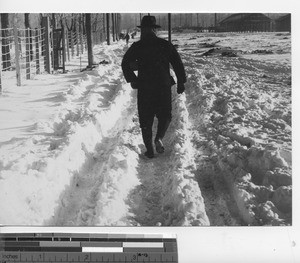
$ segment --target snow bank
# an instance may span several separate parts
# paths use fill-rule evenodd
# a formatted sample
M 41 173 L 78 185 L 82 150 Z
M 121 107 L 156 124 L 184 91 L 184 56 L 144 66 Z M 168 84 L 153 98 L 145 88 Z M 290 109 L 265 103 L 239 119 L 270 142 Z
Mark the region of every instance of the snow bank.
M 291 176 L 291 89 L 288 79 L 291 73 L 290 68 L 283 65 L 262 62 L 254 60 L 245 60 L 241 58 L 202 58 L 185 54 L 185 61 L 188 65 L 188 72 L 192 83 L 188 92 L 188 96 L 193 113 L 197 115 L 193 118 L 196 126 L 204 133 L 207 140 L 206 146 L 211 150 L 211 159 L 219 169 L 218 173 L 225 179 L 236 202 L 241 216 L 246 223 L 251 225 L 260 224 L 283 225 L 291 223 L 292 193 L 291 185 L 292 181 Z
M 170 133 L 169 144 L 173 146 L 170 158 L 174 164 L 171 166 L 166 175 L 163 186 L 163 192 L 166 193 L 162 201 L 165 213 L 167 210 L 169 214 L 167 225 L 209 225 L 209 221 L 205 211 L 204 201 L 198 184 L 193 173 L 195 168 L 193 147 L 191 141 L 191 136 L 189 130 L 189 114 L 186 107 L 186 100 L 185 95 L 178 96 L 177 93 L 173 98 L 173 115 L 176 116 L 173 120 L 172 126 L 176 127 L 174 133 Z

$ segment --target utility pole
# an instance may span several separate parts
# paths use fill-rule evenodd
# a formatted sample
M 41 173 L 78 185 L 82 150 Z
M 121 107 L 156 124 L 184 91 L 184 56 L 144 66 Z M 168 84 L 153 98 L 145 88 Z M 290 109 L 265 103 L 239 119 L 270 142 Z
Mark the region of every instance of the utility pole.
M 115 42 L 115 24 L 114 13 L 111 14 L 112 26 L 112 30 L 113 42 Z
M 106 25 L 107 31 L 106 29 L 107 35 L 107 45 L 110 45 L 110 31 L 109 33 L 110 29 L 110 24 L 109 20 L 110 22 L 109 13 L 107 13 L 106 16 Z
M 168 13 L 168 39 L 171 44 L 171 13 Z
M 217 13 L 215 13 L 215 18 L 214 25 L 216 29 L 217 26 Z
M 91 23 L 91 15 L 92 14 L 88 13 L 86 15 L 86 28 L 87 38 L 88 56 L 88 67 L 91 68 L 92 68 L 93 64 L 93 58 L 92 41 Z

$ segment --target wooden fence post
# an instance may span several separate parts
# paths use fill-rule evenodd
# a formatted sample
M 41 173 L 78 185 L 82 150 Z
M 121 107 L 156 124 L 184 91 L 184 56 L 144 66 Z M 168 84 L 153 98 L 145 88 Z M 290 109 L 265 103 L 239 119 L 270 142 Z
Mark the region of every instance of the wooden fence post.
M 15 52 L 15 58 L 16 68 L 16 72 L 17 86 L 21 86 L 21 79 L 20 64 L 19 60 L 20 56 L 19 42 L 17 25 L 16 20 L 16 14 L 14 18 L 15 21 L 13 29 L 14 33 Z
M 171 40 L 171 27 L 172 29 L 171 22 L 171 13 L 168 13 L 168 40 L 171 44 L 172 41 Z
M 30 29 L 28 28 L 26 28 L 25 34 L 26 42 L 26 54 L 25 52 L 26 56 L 26 79 L 30 79 L 30 63 L 31 59 L 30 40 Z
M 39 54 L 40 56 L 39 51 L 40 53 L 39 46 L 39 31 L 36 27 L 35 33 L 35 37 L 36 51 L 36 74 L 40 74 L 40 58 Z
M 29 33 L 30 49 L 30 61 L 33 61 L 34 54 L 33 47 L 33 40 L 34 36 L 33 35 L 33 30 L 29 28 L 28 27 Z
M 78 26 L 76 26 L 76 46 L 77 56 L 79 56 L 79 51 L 80 53 L 79 49 L 80 51 L 79 46 L 79 37 Z
M 110 26 L 109 21 L 110 23 L 109 19 L 110 21 L 109 17 L 109 13 L 107 13 L 106 16 L 106 26 L 107 40 L 107 45 L 110 45 L 110 31 L 109 33 L 110 29 Z
M 42 18 L 43 24 L 44 29 L 45 27 L 45 32 L 44 36 L 45 42 L 45 71 L 49 73 L 50 75 L 51 71 L 50 69 L 51 67 L 51 60 L 50 43 L 50 26 L 49 19 L 48 17 L 44 17 Z
M 0 56 L 0 95 L 2 92 L 2 80 L 1 82 L 2 74 L 2 61 Z
M 67 29 L 65 33 L 66 35 L 66 39 L 67 53 L 68 61 L 70 61 L 70 57 L 69 44 L 70 44 L 69 41 L 69 30 Z
M 74 34 L 72 33 L 74 33 L 71 29 L 70 33 L 71 37 L 71 49 L 72 59 L 74 56 L 74 41 L 73 36 Z
M 0 65 L 0 93 L 2 93 L 2 81 L 1 83 L 2 69 Z
M 66 36 L 65 31 L 65 29 L 62 25 L 62 48 L 63 64 L 63 73 L 67 72 L 65 70 L 65 68 L 66 55 L 65 44 L 65 34 Z
M 82 55 L 84 53 L 84 49 L 83 38 L 83 33 L 81 29 L 80 34 L 80 39 L 81 53 Z M 80 27 L 82 26 L 81 24 Z
M 116 39 L 115 38 L 115 20 L 114 16 L 115 18 L 114 13 L 111 14 L 112 26 L 112 33 L 113 41 L 114 43 Z

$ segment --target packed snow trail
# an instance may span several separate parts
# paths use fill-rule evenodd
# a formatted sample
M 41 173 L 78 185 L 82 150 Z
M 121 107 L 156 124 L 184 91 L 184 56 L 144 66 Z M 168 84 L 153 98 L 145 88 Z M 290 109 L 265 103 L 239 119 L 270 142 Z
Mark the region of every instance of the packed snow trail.
M 189 167 L 193 167 L 187 130 L 187 122 L 184 96 L 180 98 L 174 95 L 174 119 L 166 140 L 167 151 L 153 160 L 146 161 L 139 156 L 144 151 L 136 111 L 136 93 L 125 83 L 117 82 L 122 78 L 121 74 L 120 63 L 124 50 L 109 50 L 109 55 L 105 58 L 110 64 L 97 82 L 99 89 L 104 85 L 103 80 L 110 76 L 106 84 L 107 89 L 116 92 L 115 96 L 106 94 L 105 99 L 111 98 L 105 111 L 103 107 L 95 113 L 97 130 L 102 134 L 101 142 L 96 143 L 94 153 L 86 153 L 87 157 L 79 170 L 73 173 L 71 183 L 60 196 L 60 204 L 57 208 L 54 216 L 45 222 L 48 225 L 163 225 L 205 225 L 209 224 L 200 190 Z M 107 121 L 111 121 L 111 127 Z M 98 89 L 92 88 L 93 92 Z
M 291 225 L 292 184 L 291 171 L 291 87 L 290 34 L 184 34 L 174 34 L 173 42 L 177 44 L 186 68 L 188 80 L 185 93 L 179 96 L 173 86 L 173 119 L 165 138 L 166 152 L 146 161 L 141 155 L 145 151 L 140 130 L 136 107 L 136 92 L 125 81 L 122 74 L 120 64 L 127 47 L 124 42 L 96 46 L 94 52 L 96 61 L 105 61 L 93 70 L 79 72 L 80 57 L 73 59 L 70 73 L 59 75 L 40 75 L 23 86 L 5 90 L 0 99 L 5 115 L 0 112 L 0 117 L 5 120 L 18 115 L 19 121 L 0 126 L 2 130 L 14 129 L 12 134 L 5 134 L 0 146 L 0 223 L 12 225 L 79 225 L 122 226 L 247 225 Z M 207 51 L 207 43 L 217 45 L 209 56 L 202 55 Z M 19 114 L 14 107 L 16 102 L 24 112 Z M 35 96 L 29 100 L 27 94 Z M 48 111 L 43 114 L 37 113 L 44 110 Z M 232 45 L 231 51 L 226 45 Z

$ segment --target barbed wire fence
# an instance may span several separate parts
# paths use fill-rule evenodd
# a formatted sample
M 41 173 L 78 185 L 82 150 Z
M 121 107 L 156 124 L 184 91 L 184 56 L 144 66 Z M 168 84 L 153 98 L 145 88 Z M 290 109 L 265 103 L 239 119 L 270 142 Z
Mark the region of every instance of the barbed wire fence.
M 45 27 L 32 29 L 30 28 L 25 29 L 13 27 L 13 28 L 0 29 L 0 43 L 1 47 L 0 62 L 0 91 L 1 93 L 6 80 L 16 79 L 17 86 L 21 86 L 25 80 L 33 79 L 38 74 L 53 73 L 55 69 L 55 64 L 61 64 L 64 55 L 64 60 L 68 61 L 81 55 L 87 50 L 87 44 L 86 35 L 77 31 L 62 30 L 62 37 L 65 39 L 59 43 L 54 43 L 54 32 L 48 25 Z M 55 48 L 58 44 L 61 47 L 58 56 L 59 61 L 55 63 Z
M 20 86 L 27 80 L 33 79 L 36 75 L 43 74 L 52 74 L 56 71 L 63 69 L 63 73 L 65 73 L 65 62 L 71 62 L 72 59 L 80 59 L 80 72 L 82 55 L 88 51 L 88 47 L 87 34 L 84 23 L 79 23 L 76 28 L 70 29 L 62 25 L 60 29 L 51 28 L 49 17 L 46 16 L 42 18 L 42 23 L 40 28 L 17 28 L 15 23 L 13 28 L 0 29 L 0 43 L 1 47 L 0 60 L 0 93 L 2 92 L 3 86 L 12 85 L 12 82 L 15 78 L 17 86 Z M 97 19 L 92 33 L 93 45 L 96 45 L 105 42 L 109 45 L 109 26 L 105 20 L 105 13 L 101 18 Z M 117 34 L 117 29 L 114 33 Z
M 15 75 L 17 81 L 17 85 L 21 86 L 22 81 L 25 79 L 29 79 L 33 78 L 37 74 L 41 74 L 45 72 L 45 68 L 43 67 L 45 60 L 45 58 L 43 54 L 45 49 L 45 40 L 44 42 L 45 28 L 27 29 L 22 29 L 13 27 L 15 28 L 0 29 L 1 32 L 0 41 L 2 47 L 1 51 L 0 60 L 0 91 L 2 91 L 3 81 L 5 79 L 11 79 Z

